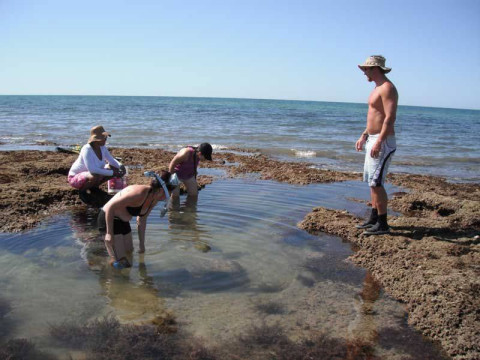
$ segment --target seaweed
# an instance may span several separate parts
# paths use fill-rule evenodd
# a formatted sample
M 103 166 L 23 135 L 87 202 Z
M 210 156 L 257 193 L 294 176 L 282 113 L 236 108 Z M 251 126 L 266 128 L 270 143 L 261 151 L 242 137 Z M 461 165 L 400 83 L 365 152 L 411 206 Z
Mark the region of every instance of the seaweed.
M 0 347 L 0 359 L 19 360 L 57 360 L 54 356 L 41 351 L 37 350 L 34 344 L 30 341 L 26 339 L 20 338 L 22 339 L 12 339 L 7 342 Z
M 190 339 L 186 336 L 180 336 L 159 330 L 157 326 L 147 325 L 132 325 L 120 324 L 117 318 L 110 316 L 105 317 L 80 324 L 75 324 L 66 322 L 59 325 L 51 325 L 50 333 L 56 340 L 64 345 L 80 349 L 84 349 L 87 353 L 87 359 L 104 360 L 125 360 L 168 359 L 215 360 L 215 356 L 208 351 L 204 346 Z M 173 321 L 169 317 L 168 322 Z

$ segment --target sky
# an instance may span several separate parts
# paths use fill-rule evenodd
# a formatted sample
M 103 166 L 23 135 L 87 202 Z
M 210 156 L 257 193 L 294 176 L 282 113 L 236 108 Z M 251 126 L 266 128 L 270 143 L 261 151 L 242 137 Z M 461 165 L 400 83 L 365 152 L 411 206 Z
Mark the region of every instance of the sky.
M 386 66 L 394 68 L 388 76 L 398 89 L 400 105 L 480 109 L 480 0 L 378 0 L 370 2 L 351 0 L 313 1 L 291 0 L 156 1 L 90 0 L 75 1 L 61 0 L 0 0 L 0 95 L 122 95 L 244 98 L 306 100 L 365 103 L 374 84 L 368 82 L 358 67 L 369 55 L 380 54 L 387 58 Z

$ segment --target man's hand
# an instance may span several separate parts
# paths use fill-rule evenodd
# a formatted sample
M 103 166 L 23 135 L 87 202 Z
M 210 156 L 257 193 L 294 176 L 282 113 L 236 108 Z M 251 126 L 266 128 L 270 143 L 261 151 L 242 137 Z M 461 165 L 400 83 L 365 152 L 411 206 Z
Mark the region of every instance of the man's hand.
M 379 141 L 377 140 L 373 146 L 371 150 L 370 156 L 373 158 L 378 158 L 381 150 L 382 145 L 381 141 Z
M 362 151 L 363 147 L 363 146 L 366 142 L 366 137 L 362 134 L 358 140 L 357 141 L 355 145 L 357 151 Z
M 112 235 L 110 234 L 106 234 L 105 237 L 105 241 L 106 241 L 110 242 L 112 239 Z

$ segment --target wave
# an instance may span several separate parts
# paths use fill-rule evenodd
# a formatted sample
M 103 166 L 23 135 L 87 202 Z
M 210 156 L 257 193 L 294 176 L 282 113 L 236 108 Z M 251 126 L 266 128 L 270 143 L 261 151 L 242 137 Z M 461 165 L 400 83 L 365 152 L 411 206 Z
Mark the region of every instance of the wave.
M 0 140 L 15 141 L 20 141 L 25 140 L 25 137 L 8 136 L 0 136 Z
M 301 150 L 291 149 L 291 151 L 293 151 L 295 155 L 295 157 L 304 158 L 313 158 L 317 156 L 316 152 L 312 150 Z

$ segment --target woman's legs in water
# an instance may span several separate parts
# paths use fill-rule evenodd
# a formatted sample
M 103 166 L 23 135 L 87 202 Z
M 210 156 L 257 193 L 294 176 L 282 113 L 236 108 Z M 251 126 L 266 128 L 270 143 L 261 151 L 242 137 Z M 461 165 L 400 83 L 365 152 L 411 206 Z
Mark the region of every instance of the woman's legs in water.
M 183 180 L 179 180 L 185 185 L 187 192 L 187 199 L 191 199 L 195 203 L 198 196 L 198 184 L 195 177 Z M 178 185 L 172 192 L 170 201 L 169 206 L 170 209 L 178 210 L 180 206 L 180 189 Z
M 183 181 L 187 189 L 188 196 L 190 196 L 194 197 L 198 196 L 198 184 L 195 178 L 196 177 L 193 177 Z
M 134 250 L 132 237 L 132 233 L 131 232 L 123 236 L 124 246 L 124 247 L 126 254 L 131 255 L 131 254 L 133 251 Z

